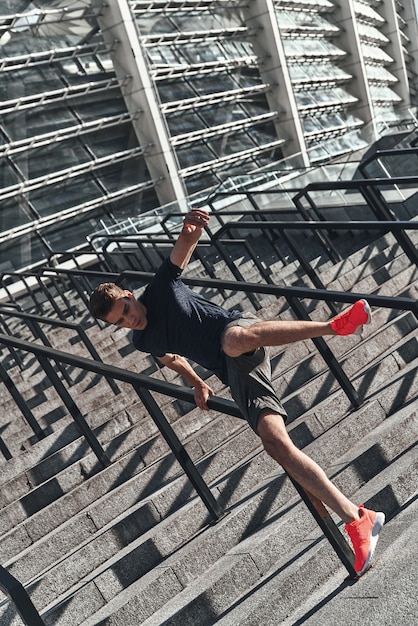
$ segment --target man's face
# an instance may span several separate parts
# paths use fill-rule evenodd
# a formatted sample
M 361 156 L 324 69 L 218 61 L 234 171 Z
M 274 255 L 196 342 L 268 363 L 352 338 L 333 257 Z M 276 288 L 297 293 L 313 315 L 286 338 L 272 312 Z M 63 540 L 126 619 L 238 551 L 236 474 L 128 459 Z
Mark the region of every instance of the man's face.
M 131 292 L 124 290 L 124 296 L 115 300 L 111 310 L 107 316 L 105 321 L 121 328 L 127 328 L 137 330 L 143 330 L 146 328 L 148 321 L 146 308 L 143 303 L 136 299 Z

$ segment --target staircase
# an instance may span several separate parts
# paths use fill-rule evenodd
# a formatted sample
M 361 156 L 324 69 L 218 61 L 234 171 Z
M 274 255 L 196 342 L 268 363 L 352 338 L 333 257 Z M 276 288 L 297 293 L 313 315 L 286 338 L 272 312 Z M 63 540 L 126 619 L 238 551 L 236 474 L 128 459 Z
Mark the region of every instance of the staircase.
M 282 470 L 263 451 L 258 440 L 244 421 L 212 411 L 205 413 L 184 402 L 157 395 L 157 401 L 226 513 L 217 524 L 211 524 L 206 511 L 140 401 L 126 384 L 118 383 L 121 393 L 114 393 L 105 380 L 86 372 L 70 370 L 71 393 L 111 459 L 111 466 L 102 470 L 34 358 L 26 355 L 23 372 L 12 357 L 3 349 L 3 363 L 48 435 L 38 442 L 2 384 L 1 432 L 3 456 L 0 475 L 0 563 L 23 584 L 47 626 L 142 626 L 173 625 L 180 626 L 296 624 L 319 609 L 323 599 L 343 585 L 346 572 Z M 393 530 L 408 514 L 417 528 L 418 431 L 417 320 L 410 312 L 376 308 L 372 323 L 361 336 L 327 338 L 327 342 L 365 402 L 355 411 L 309 340 L 272 352 L 275 385 L 289 414 L 289 431 L 295 443 L 316 460 L 349 498 L 385 512 L 388 522 L 378 547 L 376 567 L 356 585 L 368 585 L 404 537 Z M 321 267 L 320 277 L 328 289 L 417 298 L 417 272 L 389 234 L 352 253 L 340 263 Z M 150 357 L 131 351 L 128 332 L 94 326 L 84 312 L 79 314 L 104 362 L 176 382 L 175 373 L 158 368 Z M 293 317 L 284 300 L 265 297 L 257 314 L 260 318 Z M 83 347 L 62 329 L 50 331 L 49 339 L 54 347 L 83 354 Z M 23 623 L 8 598 L 0 595 L 0 625 L 19 626 Z M 312 319 L 328 319 L 330 312 L 324 304 L 307 303 Z M 213 377 L 208 378 L 217 395 L 228 397 L 227 390 Z M 242 270 L 251 282 L 253 267 L 242 258 Z M 412 624 L 415 608 L 411 605 L 402 624 Z M 279 262 L 271 267 L 272 278 L 282 279 Z M 16 322 L 16 333 L 25 338 L 26 330 Z M 301 279 L 288 273 L 287 284 Z M 187 274 L 201 271 L 196 263 Z M 239 307 L 249 307 L 240 295 Z M 214 267 L 221 276 L 225 268 Z M 410 236 L 418 243 L 415 230 Z

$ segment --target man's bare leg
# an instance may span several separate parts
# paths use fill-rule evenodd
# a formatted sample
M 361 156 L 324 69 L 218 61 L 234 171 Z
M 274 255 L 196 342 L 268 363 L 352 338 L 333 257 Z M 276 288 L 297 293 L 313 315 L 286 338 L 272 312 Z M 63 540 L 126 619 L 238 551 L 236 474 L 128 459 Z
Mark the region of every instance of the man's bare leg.
M 347 335 L 361 333 L 363 325 L 370 323 L 371 317 L 371 309 L 366 300 L 362 299 L 355 302 L 351 307 L 338 315 L 332 321 L 322 322 L 299 320 L 281 321 L 282 320 L 263 321 L 257 322 L 250 326 L 245 328 L 238 325 L 232 326 L 225 331 L 222 342 L 224 353 L 231 357 L 236 357 L 244 353 L 250 352 L 262 346 L 277 346 L 303 340 L 321 337 L 328 335 Z
M 262 346 L 276 346 L 291 343 L 298 341 L 336 334 L 332 329 L 329 322 L 301 321 L 288 321 L 273 320 L 257 322 L 248 327 L 232 326 L 226 330 L 223 337 L 222 346 L 223 350 L 228 356 L 235 357 L 247 352 L 250 352 Z
M 294 445 L 287 431 L 282 416 L 265 409 L 260 415 L 258 420 L 257 431 L 262 441 L 266 452 L 285 469 L 288 474 L 308 492 L 320 500 L 339 516 L 343 522 L 347 524 L 359 518 L 359 507 L 345 497 L 329 479 L 319 465 Z

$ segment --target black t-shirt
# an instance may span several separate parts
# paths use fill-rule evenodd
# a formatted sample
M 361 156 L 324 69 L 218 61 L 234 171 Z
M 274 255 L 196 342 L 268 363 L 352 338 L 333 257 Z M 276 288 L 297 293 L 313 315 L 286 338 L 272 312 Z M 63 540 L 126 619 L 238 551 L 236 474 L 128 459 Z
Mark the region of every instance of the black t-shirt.
M 133 330 L 133 344 L 138 350 L 150 353 L 156 357 L 163 356 L 167 353 L 178 354 L 206 368 L 218 376 L 224 383 L 228 383 L 224 356 L 221 350 L 221 336 L 226 324 L 242 316 L 238 310 L 228 311 L 202 297 L 187 287 L 181 280 L 182 270 L 176 266 L 167 258 L 163 262 L 152 280 L 139 299 L 146 306 L 148 323 L 143 331 Z

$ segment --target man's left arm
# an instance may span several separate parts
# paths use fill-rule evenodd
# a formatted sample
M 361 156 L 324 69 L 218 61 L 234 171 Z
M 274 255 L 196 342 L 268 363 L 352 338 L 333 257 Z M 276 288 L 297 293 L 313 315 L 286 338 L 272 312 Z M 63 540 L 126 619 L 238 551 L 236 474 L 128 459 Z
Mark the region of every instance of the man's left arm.
M 203 410 L 209 410 L 207 406 L 207 400 L 214 394 L 213 389 L 200 378 L 186 359 L 176 354 L 167 353 L 163 356 L 157 357 L 161 363 L 182 376 L 194 389 L 194 398 L 197 406 Z
M 170 255 L 170 259 L 172 263 L 181 269 L 186 267 L 201 236 L 204 228 L 209 223 L 209 213 L 203 210 L 194 209 L 187 214 L 183 221 L 183 228 L 174 246 Z

